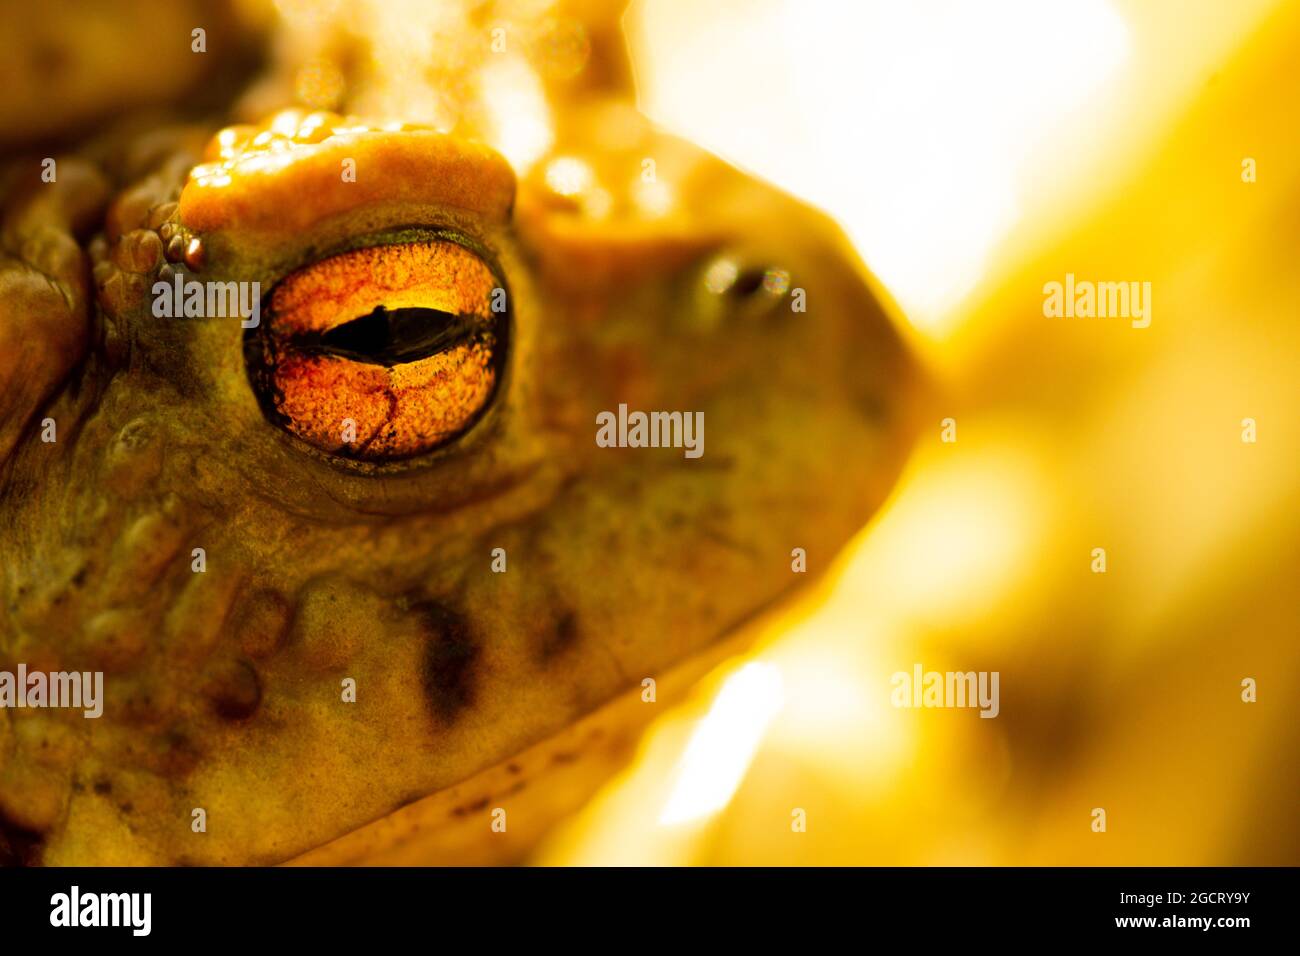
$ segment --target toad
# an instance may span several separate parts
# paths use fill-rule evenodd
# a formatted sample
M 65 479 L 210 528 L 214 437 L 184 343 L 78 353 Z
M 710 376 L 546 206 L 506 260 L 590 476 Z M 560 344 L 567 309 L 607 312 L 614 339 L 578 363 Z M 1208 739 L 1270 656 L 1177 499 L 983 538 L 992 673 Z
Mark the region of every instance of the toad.
M 132 4 L 96 3 L 88 59 L 56 45 L 83 43 L 84 4 L 57 5 L 4 41 L 43 55 L 12 55 L 23 99 L 5 108 L 0 267 L 0 669 L 103 674 L 102 717 L 68 709 L 0 709 L 0 859 L 19 864 L 230 864 L 517 861 L 547 825 L 601 781 L 672 689 L 726 653 L 739 626 L 825 568 L 886 497 L 914 432 L 919 378 L 883 298 L 829 218 L 647 122 L 638 111 L 615 15 L 589 3 L 552 4 L 544 21 L 517 60 L 535 76 L 548 133 L 535 156 L 512 155 L 512 132 L 540 121 L 529 109 L 502 114 L 499 84 L 472 81 L 496 55 L 494 37 L 511 4 L 477 5 L 458 20 L 464 39 L 455 62 L 421 74 L 453 117 L 374 114 L 375 84 L 392 81 L 363 36 L 336 41 L 323 93 L 321 55 L 242 43 L 249 26 L 219 4 Z M 709 436 L 697 457 L 667 443 L 598 442 L 600 423 L 623 407 L 699 418 Z M 231 309 L 155 309 L 157 285 L 227 290 Z M 173 66 L 174 90 L 137 82 L 142 44 Z M 194 23 L 209 24 L 197 53 Z

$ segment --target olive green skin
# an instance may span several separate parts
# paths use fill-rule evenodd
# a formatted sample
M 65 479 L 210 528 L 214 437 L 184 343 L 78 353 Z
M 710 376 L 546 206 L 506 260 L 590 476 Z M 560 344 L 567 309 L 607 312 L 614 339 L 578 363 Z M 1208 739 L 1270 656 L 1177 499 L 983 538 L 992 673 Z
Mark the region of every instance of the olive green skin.
M 459 439 L 421 458 L 378 464 L 342 460 L 305 445 L 268 420 L 249 382 L 239 321 L 154 318 L 147 290 L 168 263 L 149 235 L 177 220 L 172 205 L 215 124 L 168 126 L 60 156 L 58 181 L 41 184 L 36 158 L 15 157 L 6 173 L 0 318 L 0 667 L 105 672 L 104 717 L 59 710 L 0 710 L 0 858 L 15 864 L 272 864 L 296 858 L 418 801 L 433 809 L 424 829 L 461 833 L 405 860 L 448 862 L 517 858 L 563 802 L 547 797 L 548 768 L 592 760 L 566 787 L 579 794 L 608 771 L 593 735 L 572 736 L 615 705 L 633 723 L 656 709 L 619 705 L 684 662 L 707 659 L 737 627 L 808 579 L 792 568 L 792 549 L 803 548 L 816 576 L 887 496 L 915 429 L 918 377 L 883 303 L 837 228 L 822 215 L 649 125 L 617 154 L 592 145 L 576 106 L 553 151 L 605 169 L 634 169 L 648 155 L 679 192 L 674 216 L 625 228 L 585 221 L 556 202 L 537 171 L 521 180 L 509 219 L 488 224 L 452 206 L 374 204 L 334 219 L 299 247 L 288 237 L 273 250 L 208 236 L 200 279 L 274 282 L 293 269 L 364 238 L 435 228 L 469 236 L 510 284 L 511 351 L 491 408 Z M 679 448 L 598 448 L 595 417 L 623 403 L 632 409 L 704 412 L 705 455 L 688 460 Z M 745 268 L 788 270 L 791 292 L 711 293 L 703 281 L 709 265 L 725 254 Z M 519 808 L 520 825 L 494 844 L 489 810 Z M 507 571 L 493 571 L 493 549 L 505 549 Z

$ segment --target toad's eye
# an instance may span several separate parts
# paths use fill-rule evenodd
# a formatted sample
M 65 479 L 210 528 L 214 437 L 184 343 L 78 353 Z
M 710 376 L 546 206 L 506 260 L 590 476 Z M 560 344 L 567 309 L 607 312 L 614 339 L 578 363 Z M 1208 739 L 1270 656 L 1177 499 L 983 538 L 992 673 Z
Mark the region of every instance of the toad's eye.
M 503 371 L 510 324 L 503 284 L 484 260 L 456 241 L 432 240 L 361 248 L 318 261 L 287 276 L 273 290 L 261 324 L 247 333 L 245 352 L 250 379 L 269 418 L 309 444 L 340 456 L 372 461 L 404 458 L 430 451 L 467 430 L 489 406 Z

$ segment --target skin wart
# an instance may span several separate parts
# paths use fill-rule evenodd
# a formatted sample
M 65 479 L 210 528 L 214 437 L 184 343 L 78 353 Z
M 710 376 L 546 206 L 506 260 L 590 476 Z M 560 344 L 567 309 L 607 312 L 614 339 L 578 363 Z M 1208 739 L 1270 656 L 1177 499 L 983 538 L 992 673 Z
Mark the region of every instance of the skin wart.
M 728 635 L 809 577 L 791 572 L 791 549 L 804 548 L 814 575 L 863 526 L 890 489 L 915 428 L 918 374 L 843 235 L 826 218 L 687 143 L 657 131 L 636 112 L 611 23 L 590 20 L 591 76 L 549 91 L 556 139 L 548 155 L 521 172 L 464 126 L 450 134 L 349 115 L 356 88 L 335 113 L 273 111 L 217 136 L 238 113 L 98 116 L 90 137 L 84 110 L 28 121 L 27 145 L 7 148 L 0 191 L 0 669 L 104 672 L 104 716 L 55 709 L 0 710 L 0 861 L 24 864 L 266 864 L 284 862 L 452 862 L 518 859 L 545 826 L 603 778 L 656 708 L 640 703 L 641 680 L 654 676 L 666 690 L 728 650 Z M 419 455 L 366 459 L 313 446 L 271 419 L 249 373 L 245 330 L 237 319 L 156 318 L 150 290 L 160 277 L 259 283 L 263 291 L 332 254 L 430 235 L 455 236 L 509 287 L 509 342 L 490 402 L 459 437 Z M 697 460 L 674 448 L 598 448 L 598 413 L 628 408 L 703 412 L 708 442 Z M 607 194 L 601 215 L 546 180 L 551 158 L 579 159 Z M 650 208 L 637 196 L 645 156 L 674 193 L 672 208 Z M 258 102 L 293 108 L 291 90 L 274 102 L 279 65 L 260 80 Z M 493 840 L 489 811 L 511 809 L 510 837 Z M 278 137 L 276 164 L 243 163 Z M 133 104 L 128 66 L 109 86 Z M 44 155 L 57 158 L 57 181 L 40 181 Z M 200 183 L 224 162 L 229 184 Z M 342 159 L 355 159 L 355 182 L 339 177 Z M 493 549 L 504 549 L 507 571 L 493 572 Z

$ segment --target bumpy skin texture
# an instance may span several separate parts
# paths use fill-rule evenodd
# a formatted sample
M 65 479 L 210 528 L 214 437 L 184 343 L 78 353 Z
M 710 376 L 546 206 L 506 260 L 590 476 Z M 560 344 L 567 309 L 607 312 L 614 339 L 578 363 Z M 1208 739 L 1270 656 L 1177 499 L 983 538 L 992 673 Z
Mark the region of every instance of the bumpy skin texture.
M 374 838 L 388 849 L 420 830 L 445 834 L 437 852 L 386 858 L 446 861 L 517 856 L 522 844 L 475 853 L 490 837 L 488 810 L 536 792 L 542 808 L 550 778 L 655 708 L 612 706 L 684 661 L 709 659 L 728 632 L 804 580 L 791 572 L 790 549 L 801 546 L 820 571 L 886 496 L 910 440 L 914 373 L 882 307 L 837 229 L 821 216 L 637 118 L 624 100 L 596 100 L 591 110 L 624 112 L 636 130 L 614 150 L 586 138 L 595 123 L 576 103 L 564 107 L 553 155 L 580 156 L 618 189 L 651 156 L 679 199 L 672 215 L 640 218 L 616 191 L 616 217 L 591 221 L 547 188 L 539 169 L 517 183 L 506 161 L 464 139 L 412 129 L 328 135 L 231 199 L 201 196 L 188 174 L 209 149 L 212 124 L 170 126 L 59 158 L 57 183 L 40 183 L 37 158 L 16 158 L 6 176 L 0 289 L 0 668 L 105 671 L 104 717 L 88 721 L 76 710 L 0 710 L 0 859 L 42 864 L 237 864 L 285 862 L 408 806 L 406 823 Z M 513 325 L 505 377 L 487 414 L 458 441 L 417 459 L 382 464 L 350 461 L 308 447 L 268 421 L 249 383 L 239 321 L 154 318 L 148 291 L 162 269 L 271 286 L 295 268 L 371 236 L 412 229 L 451 230 L 474 241 L 508 281 Z M 597 448 L 595 416 L 622 403 L 633 409 L 703 411 L 706 454 L 692 461 L 675 448 Z M 780 267 L 806 295 L 806 313 L 760 288 L 710 293 L 703 276 L 720 254 L 751 268 Z M 174 235 L 200 239 L 203 257 L 169 263 L 165 251 Z M 357 157 L 358 184 L 338 181 L 338 156 Z M 316 861 L 364 859 L 355 843 Z M 492 549 L 506 549 L 508 572 L 491 573 Z M 357 703 L 341 701 L 342 679 L 356 680 Z M 193 808 L 206 810 L 206 833 L 191 829 Z M 41 441 L 44 418 L 56 422 L 57 442 Z M 205 549 L 206 571 L 192 571 L 194 548 Z

